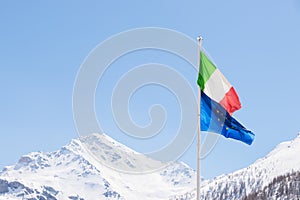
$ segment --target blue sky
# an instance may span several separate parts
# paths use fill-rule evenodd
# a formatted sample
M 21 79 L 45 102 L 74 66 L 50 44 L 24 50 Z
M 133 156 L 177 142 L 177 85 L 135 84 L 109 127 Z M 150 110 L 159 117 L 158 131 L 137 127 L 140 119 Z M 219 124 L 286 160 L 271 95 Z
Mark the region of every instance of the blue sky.
M 100 1 L 43 1 L 1 1 L 0 6 L 0 89 L 1 93 L 0 110 L 0 167 L 15 163 L 21 155 L 34 151 L 53 151 L 77 137 L 72 114 L 72 98 L 73 86 L 77 72 L 84 59 L 95 46 L 110 36 L 129 29 L 150 26 L 174 29 L 194 38 L 200 34 L 204 37 L 203 46 L 210 54 L 221 70 L 238 92 L 243 108 L 234 114 L 237 119 L 256 134 L 254 144 L 249 146 L 231 140 L 221 139 L 210 155 L 202 161 L 202 176 L 209 178 L 245 167 L 259 158 L 264 156 L 280 142 L 293 139 L 300 130 L 299 124 L 300 120 L 299 109 L 300 96 L 299 92 L 300 14 L 300 4 L 298 0 L 281 1 L 277 0 L 257 1 L 188 1 L 184 2 L 165 0 L 152 0 L 150 1 L 112 1 L 104 3 Z M 177 69 L 186 74 L 191 84 L 196 76 L 190 71 L 183 70 L 185 64 L 176 58 L 157 52 L 144 52 L 144 60 L 137 54 L 118 60 L 121 66 L 129 60 L 133 65 L 150 62 L 163 62 L 173 66 L 178 64 Z M 147 105 L 160 100 L 136 93 L 136 102 L 146 101 L 146 104 L 137 103 L 132 106 L 143 106 L 133 113 L 133 119 L 142 124 L 148 121 L 143 114 Z M 193 167 L 196 165 L 195 143 L 181 159 Z M 163 103 L 172 112 L 177 112 L 172 97 Z M 178 119 L 175 115 L 169 114 L 172 116 L 166 131 L 172 131 Z M 107 119 L 106 130 L 111 133 L 116 129 Z M 150 95 L 162 88 L 149 87 Z M 97 111 L 101 111 L 102 105 L 100 99 L 96 105 Z M 102 91 L 100 86 L 97 90 L 96 100 Z M 111 115 L 106 109 L 104 114 Z M 119 72 L 115 68 L 113 73 Z

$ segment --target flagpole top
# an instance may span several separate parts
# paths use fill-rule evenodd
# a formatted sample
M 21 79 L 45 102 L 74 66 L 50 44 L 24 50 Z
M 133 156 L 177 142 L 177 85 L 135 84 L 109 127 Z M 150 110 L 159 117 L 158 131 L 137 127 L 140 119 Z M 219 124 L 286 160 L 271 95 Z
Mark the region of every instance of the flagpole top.
M 200 36 L 198 36 L 197 39 L 197 41 L 200 41 L 204 39 Z

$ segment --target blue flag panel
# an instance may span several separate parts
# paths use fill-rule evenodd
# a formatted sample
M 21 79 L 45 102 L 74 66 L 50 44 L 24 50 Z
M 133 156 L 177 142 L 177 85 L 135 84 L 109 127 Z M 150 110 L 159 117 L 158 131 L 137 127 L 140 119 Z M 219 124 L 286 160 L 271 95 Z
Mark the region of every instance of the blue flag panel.
M 229 114 L 220 104 L 215 101 L 211 99 L 203 92 L 201 92 L 201 111 L 200 115 L 201 123 L 201 130 L 204 131 L 212 132 L 220 134 L 226 137 L 226 138 L 230 138 L 238 140 L 250 145 L 252 144 L 255 135 L 252 132 L 248 130 Z

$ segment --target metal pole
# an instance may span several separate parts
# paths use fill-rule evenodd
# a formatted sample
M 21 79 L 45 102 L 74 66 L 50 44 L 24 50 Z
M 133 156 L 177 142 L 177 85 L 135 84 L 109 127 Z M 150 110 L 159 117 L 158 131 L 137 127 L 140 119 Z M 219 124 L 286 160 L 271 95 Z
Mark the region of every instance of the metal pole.
M 201 180 L 200 165 L 200 161 L 201 157 L 200 153 L 201 135 L 200 111 L 201 99 L 201 90 L 199 86 L 198 88 L 198 114 L 197 118 L 198 123 L 197 130 L 198 128 L 197 146 L 197 200 L 200 200 L 200 192 Z M 201 50 L 202 38 L 200 35 L 198 38 L 197 36 L 198 44 L 198 53 L 199 57 L 198 61 L 199 71 L 200 73 L 200 54 Z

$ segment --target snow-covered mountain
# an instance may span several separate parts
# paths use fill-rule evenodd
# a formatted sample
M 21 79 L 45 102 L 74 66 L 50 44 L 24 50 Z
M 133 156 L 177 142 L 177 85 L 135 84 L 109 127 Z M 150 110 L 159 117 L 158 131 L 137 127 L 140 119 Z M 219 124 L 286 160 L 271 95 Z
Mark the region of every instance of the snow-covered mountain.
M 51 153 L 35 152 L 29 154 L 21 157 L 16 165 L 5 167 L 0 173 L 0 199 L 28 199 L 32 200 L 55 199 L 63 200 L 68 199 L 76 200 L 113 199 L 143 200 L 152 199 L 172 199 L 171 197 L 189 192 L 195 187 L 195 172 L 189 167 L 182 162 L 171 163 L 167 167 L 160 170 L 142 174 L 136 174 L 120 172 L 110 167 L 122 167 L 125 169 L 132 169 L 156 165 L 158 162 L 144 156 L 115 141 L 111 138 L 103 134 L 93 134 L 81 140 L 73 139 L 70 144 L 63 147 L 59 150 Z M 87 143 L 103 159 L 112 165 L 106 166 L 95 160 L 83 145 Z
M 299 172 L 294 172 L 279 176 L 273 179 L 273 181 L 266 186 L 261 190 L 259 191 L 253 192 L 242 199 L 243 200 L 255 200 L 266 199 L 287 200 L 294 200 L 292 199 L 299 200 L 300 198 L 300 172 L 298 171 Z
M 76 200 L 112 199 L 141 200 L 184 200 L 195 199 L 196 175 L 194 171 L 182 162 L 170 163 L 167 167 L 148 173 L 140 174 L 129 173 L 137 170 L 146 170 L 150 167 L 158 166 L 162 164 L 134 151 L 103 134 L 94 134 L 81 140 L 73 139 L 70 144 L 63 147 L 59 150 L 51 153 L 35 152 L 21 157 L 17 164 L 4 168 L 0 173 L 0 199 L 29 199 L 33 200 L 54 199 L 63 200 L 67 199 Z M 289 177 L 297 177 L 300 170 L 300 134 L 293 140 L 279 144 L 274 150 L 248 167 L 229 174 L 220 176 L 210 180 L 206 180 L 202 182 L 201 194 L 202 198 L 211 200 L 220 199 L 232 200 L 239 199 L 251 199 L 263 194 L 279 195 L 283 187 L 287 191 L 299 191 L 289 188 L 298 185 L 292 181 L 297 180 Z M 97 158 L 90 156 L 89 149 L 97 154 Z M 282 186 L 285 181 L 291 186 Z M 114 169 L 124 169 L 127 173 Z M 85 148 L 84 144 L 88 144 L 89 150 Z M 105 165 L 102 161 L 110 165 Z
M 201 193 L 202 199 L 223 199 L 230 200 L 241 199 L 248 195 L 252 193 L 259 192 L 267 186 L 276 178 L 291 173 L 300 171 L 300 132 L 297 137 L 293 141 L 284 142 L 280 144 L 272 151 L 268 155 L 263 158 L 258 160 L 253 164 L 246 168 L 242 169 L 230 174 L 226 175 L 219 176 L 212 180 L 208 180 L 204 182 L 201 189 Z

